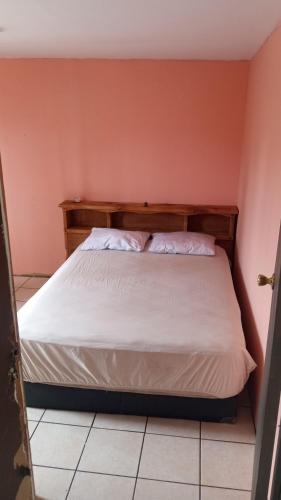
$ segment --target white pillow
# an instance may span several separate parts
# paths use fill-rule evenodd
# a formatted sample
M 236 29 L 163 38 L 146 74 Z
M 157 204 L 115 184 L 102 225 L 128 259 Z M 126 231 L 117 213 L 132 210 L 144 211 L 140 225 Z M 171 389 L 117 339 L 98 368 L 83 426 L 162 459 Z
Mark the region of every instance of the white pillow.
M 192 255 L 196 255 L 215 256 L 215 238 L 212 236 L 200 233 L 192 232 L 172 232 L 170 233 L 154 233 L 151 241 L 148 246 L 147 251 L 157 253 L 181 254 Z
M 107 228 L 93 228 L 91 233 L 88 238 L 84 241 L 80 247 L 80 250 L 103 250 L 108 249 L 115 250 L 134 251 L 139 252 L 143 250 L 145 245 L 147 241 L 150 236 L 150 233 L 138 231 L 132 231 L 122 230 Z

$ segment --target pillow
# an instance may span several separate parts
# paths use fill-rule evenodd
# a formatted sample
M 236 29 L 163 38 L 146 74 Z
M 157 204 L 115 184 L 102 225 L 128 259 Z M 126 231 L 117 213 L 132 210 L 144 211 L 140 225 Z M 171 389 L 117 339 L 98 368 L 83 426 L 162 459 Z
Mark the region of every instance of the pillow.
M 134 251 L 139 252 L 143 250 L 145 245 L 147 241 L 150 236 L 150 234 L 146 232 L 121 230 L 108 228 L 93 228 L 91 233 L 89 237 L 84 241 L 80 247 L 80 250 L 104 250 L 106 249 L 117 250 Z
M 154 233 L 151 242 L 148 246 L 147 250 L 150 252 L 176 254 L 196 255 L 215 256 L 215 238 L 212 236 L 200 233 L 192 232 L 172 232 L 170 233 Z

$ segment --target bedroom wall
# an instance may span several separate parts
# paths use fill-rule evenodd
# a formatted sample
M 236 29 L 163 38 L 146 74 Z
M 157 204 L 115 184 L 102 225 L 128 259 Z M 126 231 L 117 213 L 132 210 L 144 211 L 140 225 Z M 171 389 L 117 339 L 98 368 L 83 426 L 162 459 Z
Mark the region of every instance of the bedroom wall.
M 2 155 L 14 271 L 18 273 L 52 273 L 64 259 L 62 217 L 57 205 L 64 199 L 79 195 L 89 199 L 122 201 L 192 203 L 236 204 L 237 197 L 248 70 L 248 62 L 135 61 L 69 60 L 0 60 L 0 147 Z
M 246 115 L 245 133 L 239 189 L 239 207 L 240 211 L 237 238 L 237 274 L 247 338 L 250 349 L 259 366 L 252 378 L 252 396 L 256 408 L 263 368 L 269 321 L 272 293 L 270 286 L 261 288 L 257 286 L 257 276 L 260 272 L 270 277 L 274 270 L 281 213 L 281 63 L 281 27 L 270 37 L 250 64 L 248 96 Z

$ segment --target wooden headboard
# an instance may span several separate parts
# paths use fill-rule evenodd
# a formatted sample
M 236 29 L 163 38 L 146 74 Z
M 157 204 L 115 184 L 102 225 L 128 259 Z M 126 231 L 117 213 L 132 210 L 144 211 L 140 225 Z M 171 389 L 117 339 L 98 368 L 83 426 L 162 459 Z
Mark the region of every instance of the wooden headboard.
M 233 261 L 236 227 L 238 212 L 237 207 L 233 206 L 165 204 L 99 202 L 83 201 L 78 203 L 71 201 L 64 201 L 59 205 L 63 211 L 65 239 L 66 252 L 68 257 L 90 233 L 92 227 L 108 227 L 132 230 L 143 230 L 151 232 L 190 231 L 201 232 L 214 235 L 216 239 L 216 243 L 225 249 L 231 262 Z

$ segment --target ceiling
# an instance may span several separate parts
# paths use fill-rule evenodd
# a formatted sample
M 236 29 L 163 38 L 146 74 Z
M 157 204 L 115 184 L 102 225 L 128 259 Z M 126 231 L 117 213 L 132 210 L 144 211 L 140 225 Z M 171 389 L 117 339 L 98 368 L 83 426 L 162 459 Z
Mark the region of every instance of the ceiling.
M 0 57 L 111 58 L 153 58 L 176 59 L 220 59 L 225 60 L 248 59 L 254 55 L 267 37 L 281 21 L 281 0 L 0 0 Z

